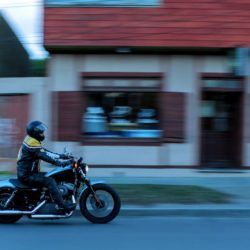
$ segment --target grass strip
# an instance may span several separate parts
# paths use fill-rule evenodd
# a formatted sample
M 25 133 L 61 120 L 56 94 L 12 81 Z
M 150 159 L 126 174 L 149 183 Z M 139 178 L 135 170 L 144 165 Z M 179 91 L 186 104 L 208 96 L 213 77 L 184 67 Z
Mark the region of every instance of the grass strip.
M 145 184 L 112 184 L 112 185 L 120 195 L 123 204 L 146 205 L 158 204 L 162 203 L 183 204 L 209 204 L 213 203 L 218 204 L 227 203 L 231 202 L 232 195 L 209 188 L 199 186 L 191 185 L 167 185 Z
M 169 185 L 147 184 L 112 184 L 112 188 L 113 186 L 119 194 L 121 198 L 123 204 L 146 205 L 159 204 L 163 203 L 174 204 L 217 204 L 230 203 L 233 197 L 232 195 L 213 189 L 200 186 L 192 185 Z M 0 176 L 9 175 L 9 172 L 0 172 Z
M 13 175 L 13 173 L 6 171 L 0 171 L 0 176 L 8 176 Z

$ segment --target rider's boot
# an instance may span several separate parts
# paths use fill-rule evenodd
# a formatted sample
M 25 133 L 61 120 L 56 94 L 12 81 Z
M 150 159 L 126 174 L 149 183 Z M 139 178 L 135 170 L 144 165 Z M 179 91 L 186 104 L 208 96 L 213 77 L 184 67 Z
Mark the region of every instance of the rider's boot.
M 73 203 L 69 201 L 64 201 L 62 197 L 59 192 L 54 192 L 53 195 L 53 199 L 54 201 L 57 205 L 57 209 L 63 211 L 69 212 L 75 209 L 76 208 L 76 204 Z

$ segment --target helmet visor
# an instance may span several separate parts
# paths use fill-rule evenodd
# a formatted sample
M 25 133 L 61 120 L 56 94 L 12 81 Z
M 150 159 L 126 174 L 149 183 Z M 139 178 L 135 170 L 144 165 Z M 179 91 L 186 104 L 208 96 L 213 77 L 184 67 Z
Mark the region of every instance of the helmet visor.
M 42 123 L 40 124 L 37 126 L 36 126 L 35 130 L 38 131 L 40 132 L 38 133 L 43 133 L 48 129 L 46 125 Z

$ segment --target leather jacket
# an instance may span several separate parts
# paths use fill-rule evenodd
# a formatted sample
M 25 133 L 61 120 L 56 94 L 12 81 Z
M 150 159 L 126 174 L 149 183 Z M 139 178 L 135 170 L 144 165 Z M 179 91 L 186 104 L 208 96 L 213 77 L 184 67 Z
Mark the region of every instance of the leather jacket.
M 64 166 L 69 165 L 74 161 L 69 159 L 63 154 L 57 154 L 49 151 L 43 147 L 42 146 L 41 142 L 27 135 L 24 140 L 21 146 L 18 154 L 17 165 L 17 175 L 19 179 L 23 179 L 28 176 L 32 173 L 38 173 L 40 170 L 40 161 L 42 160 L 57 166 Z M 62 160 L 64 159 L 68 159 L 68 160 Z

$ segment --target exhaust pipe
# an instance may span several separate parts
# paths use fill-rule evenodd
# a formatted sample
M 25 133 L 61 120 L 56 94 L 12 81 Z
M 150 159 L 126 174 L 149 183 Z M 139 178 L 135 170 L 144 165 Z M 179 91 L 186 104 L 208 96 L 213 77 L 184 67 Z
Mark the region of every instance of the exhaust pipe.
M 46 202 L 46 200 L 45 200 L 42 202 L 36 207 L 31 211 L 27 211 L 15 210 L 0 210 L 0 215 L 31 215 L 37 212 Z
M 36 215 L 36 214 L 31 215 L 31 218 L 34 219 L 54 219 L 69 218 L 71 215 L 72 217 L 73 212 L 72 210 L 69 214 L 61 215 L 51 215 L 53 214 L 46 215 L 40 214 Z

